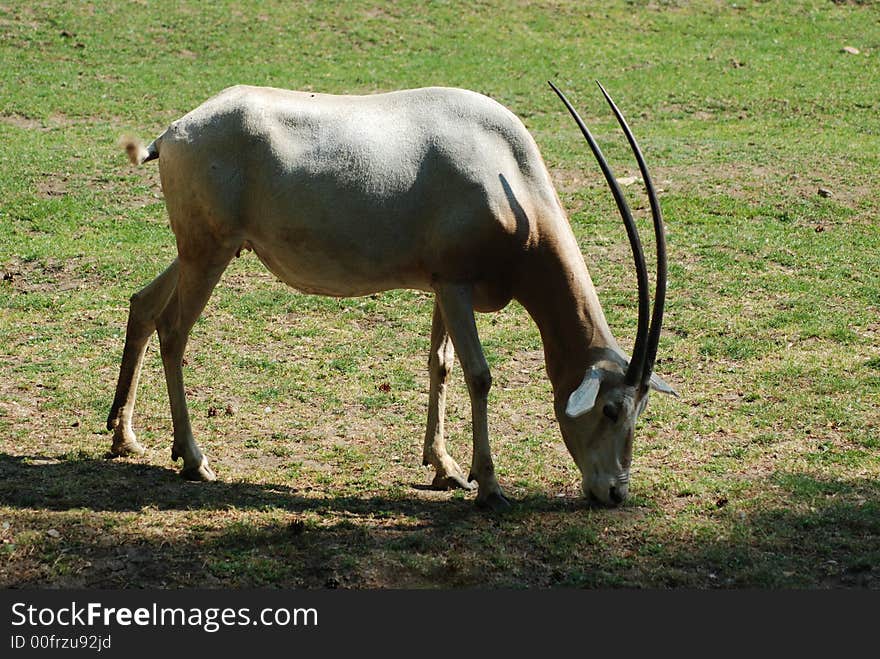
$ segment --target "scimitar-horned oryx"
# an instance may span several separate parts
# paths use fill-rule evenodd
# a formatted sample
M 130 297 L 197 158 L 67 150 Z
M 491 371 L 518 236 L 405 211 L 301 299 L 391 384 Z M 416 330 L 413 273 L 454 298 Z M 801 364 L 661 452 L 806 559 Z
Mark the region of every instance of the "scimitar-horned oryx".
M 653 370 L 663 317 L 666 277 L 664 234 L 658 201 L 641 153 L 618 108 L 602 89 L 630 143 L 650 199 L 658 257 L 655 298 L 651 314 L 646 263 L 636 227 L 621 190 L 590 133 L 563 94 L 551 84 L 579 126 L 600 165 L 625 224 L 636 267 L 638 287 L 638 331 L 630 361 L 612 335 L 570 225 L 534 139 L 514 113 L 485 96 L 456 88 L 426 88 L 363 96 L 344 96 L 245 86 L 230 87 L 176 121 L 147 147 L 132 139 L 125 146 L 134 164 L 158 158 L 162 188 L 179 255 L 161 275 L 132 297 L 118 385 L 108 420 L 114 455 L 144 453 L 131 427 L 138 379 L 149 336 L 158 333 L 173 422 L 172 459 L 183 458 L 182 476 L 196 481 L 216 478 L 194 439 L 186 402 L 181 366 L 188 335 L 233 255 L 250 248 L 277 278 L 302 292 L 331 296 L 360 296 L 398 287 L 430 291 L 435 295 L 429 357 L 430 390 L 423 460 L 435 468 L 435 487 L 478 487 L 477 504 L 497 509 L 509 505 L 497 481 L 489 442 L 486 402 L 492 381 L 473 313 L 499 310 L 516 298 L 539 326 L 562 437 L 581 472 L 583 494 L 600 504 L 619 505 L 628 493 L 634 427 L 647 402 L 649 389 L 675 393 Z M 468 477 L 446 451 L 444 431 L 446 384 L 455 353 L 459 355 L 472 406 L 473 457 Z

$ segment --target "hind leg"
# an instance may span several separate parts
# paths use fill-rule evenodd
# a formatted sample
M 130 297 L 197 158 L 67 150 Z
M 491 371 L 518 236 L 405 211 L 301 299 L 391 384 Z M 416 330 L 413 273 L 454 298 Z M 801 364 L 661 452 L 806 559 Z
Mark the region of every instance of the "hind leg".
M 173 421 L 174 435 L 172 459 L 183 458 L 184 462 L 181 475 L 190 480 L 214 480 L 215 476 L 194 439 L 186 401 L 182 370 L 183 356 L 191 329 L 203 310 L 215 286 L 233 255 L 234 251 L 201 253 L 212 253 L 210 260 L 185 260 L 181 257 L 177 285 L 167 305 L 156 322 Z
M 126 337 L 115 396 L 107 420 L 107 429 L 114 431 L 110 452 L 114 455 L 142 455 L 145 449 L 137 440 L 132 424 L 139 378 L 144 357 L 150 337 L 156 328 L 156 320 L 167 305 L 177 283 L 179 263 L 176 258 L 170 266 L 147 286 L 132 296 L 126 332 Z

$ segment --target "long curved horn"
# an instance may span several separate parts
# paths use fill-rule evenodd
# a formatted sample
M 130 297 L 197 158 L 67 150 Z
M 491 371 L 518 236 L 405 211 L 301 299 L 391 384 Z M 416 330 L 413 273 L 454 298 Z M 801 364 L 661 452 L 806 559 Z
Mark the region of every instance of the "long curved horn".
M 622 114 L 603 86 L 597 81 L 599 87 L 608 102 L 628 140 L 639 166 L 651 207 L 656 247 L 657 266 L 654 301 L 650 328 L 648 333 L 646 359 L 641 379 L 642 386 L 646 387 L 650 379 L 655 361 L 660 337 L 664 313 L 667 278 L 667 263 L 665 234 L 661 211 L 654 186 L 641 151 L 629 127 Z
M 648 341 L 650 304 L 648 289 L 648 276 L 645 258 L 635 222 L 620 187 L 594 138 L 576 111 L 564 95 L 551 81 L 547 82 L 565 105 L 580 129 L 598 162 L 612 193 L 624 223 L 629 240 L 636 270 L 638 287 L 638 328 L 632 357 L 625 375 L 625 380 L 630 386 L 642 383 L 648 351 Z

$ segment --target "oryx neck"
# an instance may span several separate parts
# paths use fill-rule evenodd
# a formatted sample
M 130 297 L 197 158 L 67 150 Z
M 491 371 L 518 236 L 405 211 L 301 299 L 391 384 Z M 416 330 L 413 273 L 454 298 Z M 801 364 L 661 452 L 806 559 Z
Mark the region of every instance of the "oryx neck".
M 607 322 L 588 271 L 572 234 L 571 245 L 555 243 L 542 245 L 527 256 L 528 265 L 521 273 L 516 297 L 523 305 L 537 324 L 544 344 L 546 368 L 556 396 L 567 395 L 582 379 L 586 368 L 596 360 L 596 350 L 618 349 Z

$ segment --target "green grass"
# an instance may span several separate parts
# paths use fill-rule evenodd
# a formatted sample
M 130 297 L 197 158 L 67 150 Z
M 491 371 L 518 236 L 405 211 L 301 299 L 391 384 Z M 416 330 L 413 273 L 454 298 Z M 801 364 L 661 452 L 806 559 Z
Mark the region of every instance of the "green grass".
M 880 121 L 880 10 L 872 2 L 502 2 L 477 3 L 146 3 L 5 3 L 0 11 L 0 423 L 0 584 L 7 586 L 599 587 L 877 587 L 880 583 L 880 352 L 880 224 Z M 657 369 L 682 394 L 678 400 L 653 398 L 638 427 L 630 501 L 620 510 L 590 509 L 578 500 L 578 472 L 559 439 L 537 330 L 519 305 L 477 319 L 495 384 L 490 399 L 492 446 L 501 483 L 517 505 L 502 519 L 477 512 L 469 493 L 433 493 L 420 459 L 427 397 L 426 363 L 432 299 L 408 290 L 344 301 L 301 295 L 280 285 L 248 254 L 233 263 L 193 332 L 184 371 L 195 430 L 221 481 L 203 486 L 182 482 L 170 460 L 170 414 L 156 349 L 147 353 L 136 419 L 145 459 L 107 461 L 106 414 L 113 395 L 130 295 L 162 270 L 175 255 L 154 163 L 131 169 L 115 142 L 122 132 L 148 138 L 225 86 L 246 83 L 338 93 L 366 93 L 426 85 L 454 85 L 488 93 L 522 117 L 543 151 L 615 333 L 629 347 L 635 327 L 634 283 L 624 233 L 592 158 L 545 79 L 555 80 L 583 112 L 620 177 L 637 171 L 593 81 L 602 80 L 629 118 L 659 187 L 669 233 L 670 274 L 667 316 Z M 450 451 L 465 466 L 470 460 L 469 407 L 459 368 L 455 369 L 448 413 Z M 644 226 L 647 210 L 636 184 L 626 189 Z

